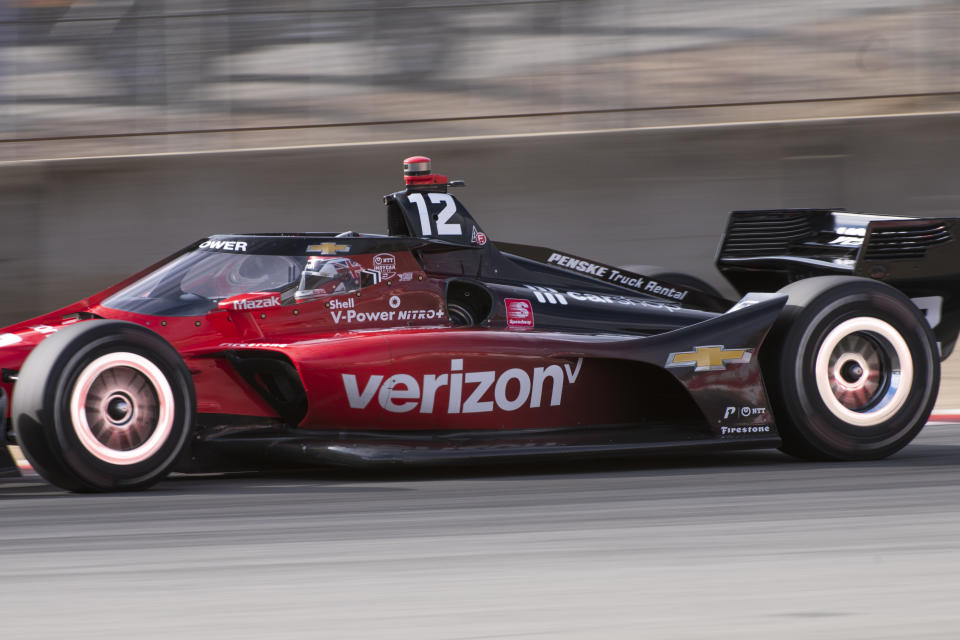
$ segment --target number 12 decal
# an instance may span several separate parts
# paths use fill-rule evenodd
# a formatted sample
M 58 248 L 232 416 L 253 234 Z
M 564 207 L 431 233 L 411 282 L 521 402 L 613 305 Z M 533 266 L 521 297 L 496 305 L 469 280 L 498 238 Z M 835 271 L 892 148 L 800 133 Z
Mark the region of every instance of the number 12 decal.
M 450 218 L 458 211 L 452 195 L 440 193 L 428 193 L 431 204 L 445 204 L 444 208 L 436 216 L 436 235 L 462 235 L 461 225 L 457 223 L 449 223 Z M 427 204 L 422 193 L 414 193 L 407 195 L 407 200 L 416 206 L 419 214 L 421 229 L 421 235 L 426 236 L 434 235 Z

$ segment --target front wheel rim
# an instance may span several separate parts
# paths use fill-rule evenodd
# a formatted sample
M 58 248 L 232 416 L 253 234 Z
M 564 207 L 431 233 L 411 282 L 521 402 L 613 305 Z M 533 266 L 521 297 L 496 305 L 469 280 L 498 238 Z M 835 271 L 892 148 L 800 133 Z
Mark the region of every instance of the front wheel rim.
M 174 393 L 166 377 L 152 361 L 135 353 L 116 352 L 99 357 L 85 366 L 78 376 L 69 401 L 69 413 L 74 432 L 85 449 L 99 460 L 116 465 L 131 465 L 146 461 L 158 452 L 168 440 L 174 425 Z
M 874 317 L 857 317 L 842 322 L 829 332 L 819 348 L 815 365 L 815 377 L 820 397 L 832 415 L 856 427 L 871 427 L 883 423 L 903 408 L 913 386 L 914 373 L 913 360 L 909 347 L 899 332 L 889 323 Z

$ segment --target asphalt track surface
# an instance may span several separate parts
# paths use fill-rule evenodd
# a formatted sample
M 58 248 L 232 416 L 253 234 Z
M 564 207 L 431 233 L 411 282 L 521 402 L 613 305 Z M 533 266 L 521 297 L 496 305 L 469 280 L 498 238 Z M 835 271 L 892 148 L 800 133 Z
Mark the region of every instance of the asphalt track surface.
M 122 495 L 68 495 L 34 479 L 0 479 L 0 626 L 3 638 L 400 638 L 472 640 L 494 638 L 897 638 L 955 638 L 960 628 L 960 425 L 929 425 L 915 442 L 889 460 L 867 463 L 809 463 L 795 461 L 773 450 L 599 463 L 379 475 L 352 473 L 299 473 L 171 478 L 146 493 Z

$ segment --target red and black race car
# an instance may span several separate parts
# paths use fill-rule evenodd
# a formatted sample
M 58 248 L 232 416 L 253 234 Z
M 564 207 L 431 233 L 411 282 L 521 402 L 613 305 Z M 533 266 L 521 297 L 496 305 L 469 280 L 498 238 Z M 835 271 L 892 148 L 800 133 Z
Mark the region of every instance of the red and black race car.
M 74 491 L 142 490 L 176 470 L 194 471 L 274 465 L 374 465 L 476 462 L 719 448 L 777 447 L 803 458 L 855 460 L 885 457 L 905 446 L 925 424 L 938 392 L 940 359 L 951 352 L 960 328 L 954 219 L 898 218 L 830 210 L 734 211 L 717 256 L 720 269 L 744 297 L 726 301 L 699 278 L 662 269 L 615 267 L 558 251 L 491 241 L 448 188 L 459 183 L 432 173 L 426 157 L 405 160 L 406 189 L 386 196 L 388 236 L 350 232 L 219 235 L 204 239 L 108 290 L 49 314 L 8 327 L 0 335 L 2 442 L 18 446 L 37 472 L 53 484 Z

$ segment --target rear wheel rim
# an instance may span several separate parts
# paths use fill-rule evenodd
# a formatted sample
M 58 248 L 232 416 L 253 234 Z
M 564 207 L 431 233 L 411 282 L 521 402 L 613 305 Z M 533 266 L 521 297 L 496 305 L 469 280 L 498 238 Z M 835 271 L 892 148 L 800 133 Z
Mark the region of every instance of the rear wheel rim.
M 78 377 L 69 401 L 69 409 L 73 430 L 83 447 L 93 456 L 105 462 L 116 465 L 132 465 L 148 460 L 164 446 L 173 430 L 174 422 L 174 394 L 166 377 L 154 363 L 141 355 L 125 352 L 114 352 L 97 358 L 84 367 Z
M 878 425 L 891 418 L 904 407 L 913 385 L 913 360 L 908 345 L 899 332 L 889 323 L 874 317 L 857 317 L 842 322 L 829 332 L 819 348 L 815 365 L 815 376 L 819 395 L 829 411 L 838 418 L 856 427 L 870 427 Z

